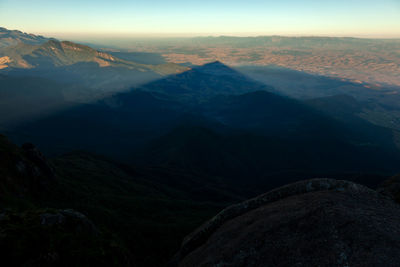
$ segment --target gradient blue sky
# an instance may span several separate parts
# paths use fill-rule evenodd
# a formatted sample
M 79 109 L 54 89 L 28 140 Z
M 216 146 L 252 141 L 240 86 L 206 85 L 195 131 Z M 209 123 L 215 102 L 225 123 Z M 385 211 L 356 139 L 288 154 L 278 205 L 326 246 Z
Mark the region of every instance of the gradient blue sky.
M 69 37 L 86 35 L 129 36 L 148 36 L 167 35 L 176 36 L 199 35 L 218 35 L 222 34 L 235 35 L 319 35 L 342 36 L 375 37 L 391 37 L 400 38 L 400 0 L 303 0 L 299 1 L 291 0 L 149 0 L 136 1 L 132 0 L 116 0 L 112 1 L 98 0 L 94 1 L 90 0 L 0 0 L 0 26 L 32 33 L 50 35 L 56 37 Z

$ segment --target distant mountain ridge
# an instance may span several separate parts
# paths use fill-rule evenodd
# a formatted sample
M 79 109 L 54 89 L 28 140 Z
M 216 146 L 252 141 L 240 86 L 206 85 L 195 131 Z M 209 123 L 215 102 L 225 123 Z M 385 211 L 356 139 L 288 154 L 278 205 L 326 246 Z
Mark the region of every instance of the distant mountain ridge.
M 176 74 L 189 70 L 189 68 L 178 64 L 171 63 L 149 64 L 139 63 L 133 60 L 126 60 L 102 51 L 97 50 L 89 46 L 67 41 L 62 41 L 24 33 L 17 31 L 12 31 L 2 28 L 0 38 L 0 73 L 12 76 L 34 76 L 49 79 L 61 83 L 66 83 L 91 88 L 99 89 L 91 100 L 96 99 L 104 94 L 124 90 L 130 87 L 146 83 L 153 80 L 159 79 L 167 75 Z
M 175 64 L 155 65 L 142 64 L 121 59 L 104 52 L 98 51 L 88 46 L 75 43 L 68 41 L 60 41 L 52 39 L 38 45 L 21 42 L 14 46 L 8 46 L 0 51 L 1 56 L 9 58 L 8 62 L 4 62 L 3 64 L 10 68 L 20 68 L 24 69 L 37 68 L 47 68 L 67 66 L 84 62 L 97 63 L 99 67 L 117 67 L 136 70 L 144 72 L 147 71 L 153 71 L 159 74 L 170 74 L 186 70 L 188 69 Z
M 9 30 L 3 27 L 0 27 L 0 48 L 8 46 L 15 45 L 19 43 L 23 43 L 35 45 L 41 44 L 51 39 L 40 35 L 36 35 L 22 32 L 18 30 Z

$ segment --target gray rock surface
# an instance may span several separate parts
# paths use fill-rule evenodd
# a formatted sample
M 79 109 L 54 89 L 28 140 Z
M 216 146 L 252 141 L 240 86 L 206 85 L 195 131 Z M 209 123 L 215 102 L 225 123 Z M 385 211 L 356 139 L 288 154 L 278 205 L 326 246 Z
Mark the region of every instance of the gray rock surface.
M 292 184 L 276 189 L 258 197 L 227 208 L 186 238 L 172 265 L 183 266 L 400 266 L 400 207 L 390 199 L 364 186 L 345 181 L 326 179 L 313 179 Z

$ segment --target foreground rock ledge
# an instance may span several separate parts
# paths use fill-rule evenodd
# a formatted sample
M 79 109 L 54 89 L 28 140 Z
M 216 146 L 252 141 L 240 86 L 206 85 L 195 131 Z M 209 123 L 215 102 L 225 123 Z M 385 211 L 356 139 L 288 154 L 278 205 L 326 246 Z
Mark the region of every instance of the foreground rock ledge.
M 291 184 L 274 190 L 255 198 L 227 208 L 186 238 L 181 249 L 171 264 L 175 266 L 400 266 L 400 206 L 390 199 L 364 186 L 346 181 L 327 179 L 314 179 Z

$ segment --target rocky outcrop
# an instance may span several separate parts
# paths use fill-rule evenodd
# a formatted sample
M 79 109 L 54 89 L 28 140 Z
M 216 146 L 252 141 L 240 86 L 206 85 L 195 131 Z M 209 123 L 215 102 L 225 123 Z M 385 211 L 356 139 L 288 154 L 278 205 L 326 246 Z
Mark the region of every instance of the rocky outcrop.
M 30 196 L 40 196 L 51 190 L 51 185 L 56 184 L 56 179 L 54 170 L 40 151 L 33 144 L 24 144 L 21 148 L 12 143 L 4 136 L 0 134 L 0 200 L 2 196 L 9 195 L 21 197 Z
M 345 181 L 326 179 L 315 179 L 300 182 L 282 187 L 255 198 L 230 207 L 224 210 L 185 239 L 181 249 L 171 264 L 177 266 L 394 266 L 400 262 L 400 207 L 390 199 L 364 186 Z
M 86 216 L 72 209 L 61 210 L 53 209 L 35 209 L 23 212 L 18 212 L 10 210 L 0 210 L 0 250 L 1 262 L 8 266 L 131 266 L 130 256 L 125 249 L 116 242 L 116 240 L 100 231 L 95 226 Z

